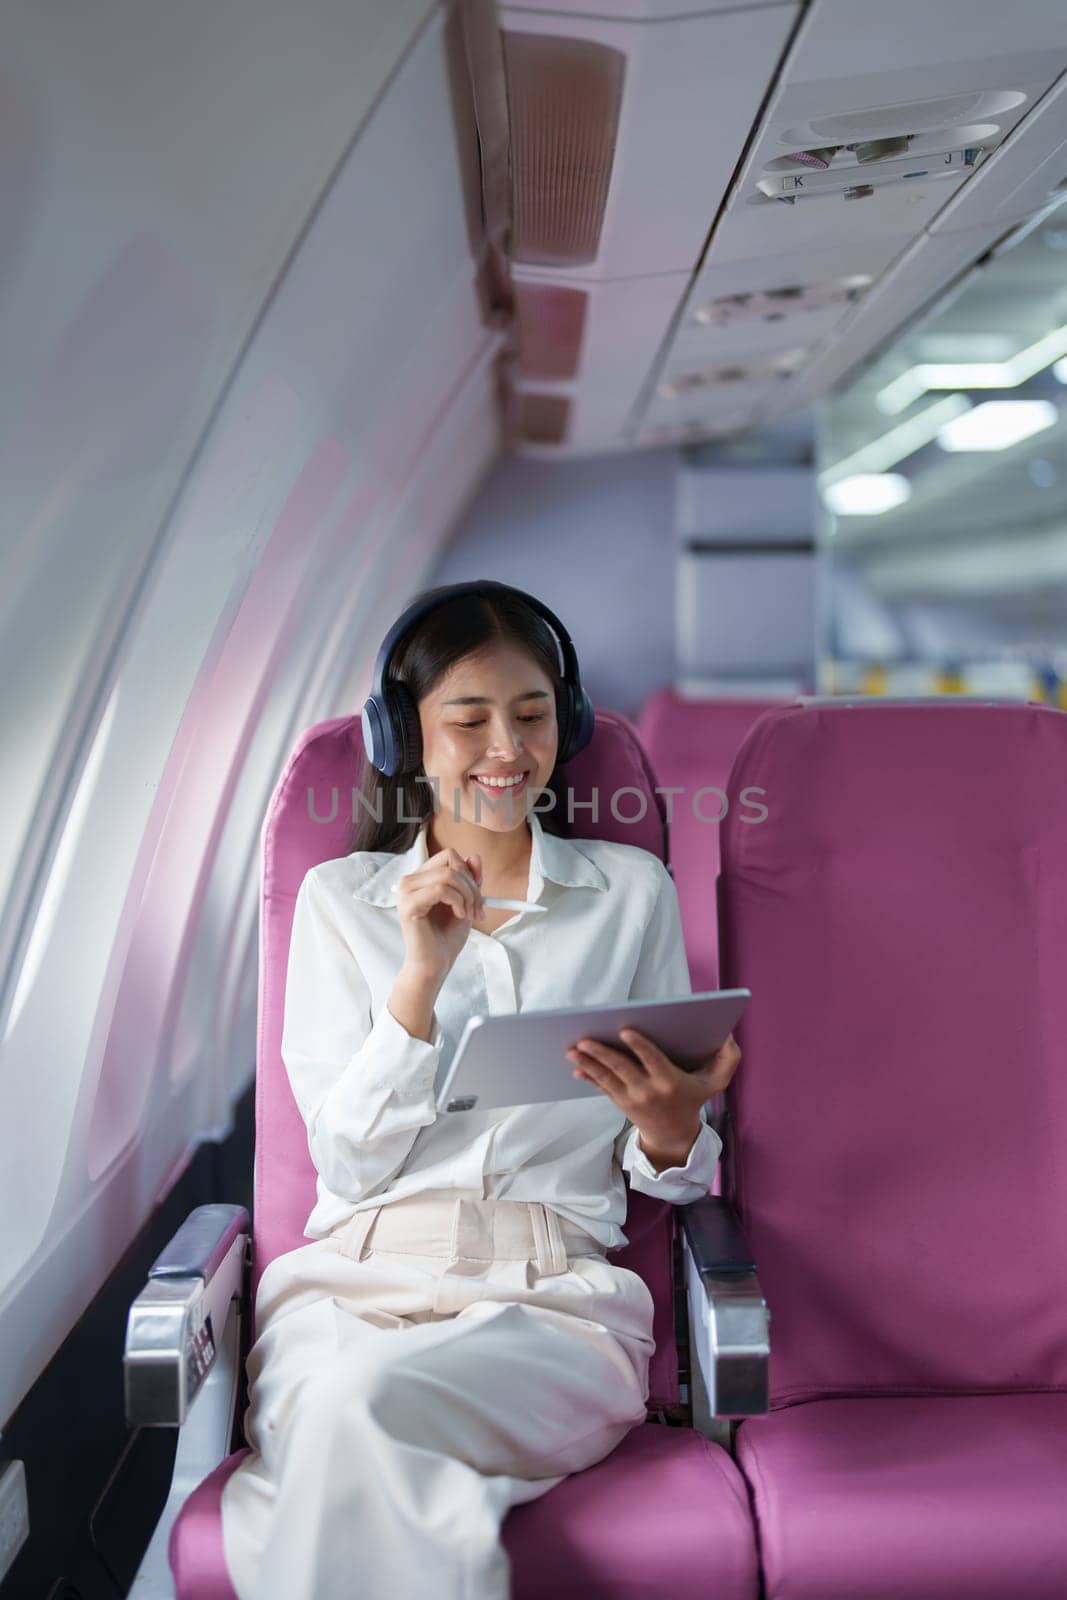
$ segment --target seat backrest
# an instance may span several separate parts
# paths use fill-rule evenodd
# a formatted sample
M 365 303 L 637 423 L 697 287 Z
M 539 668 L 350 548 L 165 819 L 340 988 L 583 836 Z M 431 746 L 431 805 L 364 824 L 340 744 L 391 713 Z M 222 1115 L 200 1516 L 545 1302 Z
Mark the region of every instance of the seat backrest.
M 316 1199 L 315 1171 L 308 1148 L 306 1128 L 291 1092 L 280 1048 L 294 900 L 307 871 L 319 862 L 348 854 L 352 834 L 353 792 L 359 794 L 363 760 L 361 718 L 352 714 L 314 724 L 300 736 L 271 798 L 260 839 L 262 856 L 253 1233 L 253 1296 L 266 1265 L 277 1255 L 309 1243 L 302 1231 Z M 656 777 L 632 723 L 620 712 L 597 708 L 593 739 L 563 770 L 574 797 L 573 836 L 603 838 L 634 844 L 667 860 L 666 805 L 655 791 Z M 679 1395 L 672 1292 L 673 1207 L 635 1191 L 629 1195 L 626 1229 L 629 1245 L 611 1258 L 642 1275 L 656 1299 L 656 1351 L 650 1370 L 650 1406 L 675 1406 Z
M 720 924 L 723 984 L 748 986 L 753 995 L 737 1033 L 744 1057 L 726 1096 L 731 1120 L 723 1190 L 738 1206 L 772 1315 L 771 1409 L 832 1395 L 983 1392 L 1067 1388 L 1067 985 L 1067 715 L 1049 706 L 943 701 L 796 704 L 766 713 L 745 739 L 734 762 L 730 787 L 760 786 L 768 817 L 755 824 L 730 810 L 721 832 Z
M 720 863 L 719 829 L 728 810 L 743 805 L 742 795 L 729 787 L 729 775 L 737 750 L 750 727 L 767 710 L 790 702 L 776 699 L 687 699 L 669 685 L 648 698 L 636 719 L 637 730 L 662 785 L 674 789 L 669 808 L 670 848 L 694 992 L 713 990 L 719 986 L 715 883 Z

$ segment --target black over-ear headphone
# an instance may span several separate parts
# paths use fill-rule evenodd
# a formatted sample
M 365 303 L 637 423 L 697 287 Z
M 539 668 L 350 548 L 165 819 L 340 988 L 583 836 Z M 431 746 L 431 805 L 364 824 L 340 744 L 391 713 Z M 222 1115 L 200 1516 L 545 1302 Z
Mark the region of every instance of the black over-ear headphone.
M 562 682 L 555 695 L 559 735 L 557 765 L 569 761 L 590 742 L 594 732 L 595 716 L 593 706 L 582 686 L 576 653 L 569 634 L 554 613 L 535 596 L 492 579 L 443 586 L 431 599 L 417 601 L 401 614 L 386 636 L 377 656 L 371 692 L 362 710 L 362 733 L 366 759 L 384 775 L 415 772 L 422 761 L 421 723 L 415 701 L 406 685 L 386 677 L 389 660 L 399 638 L 415 623 L 435 607 L 461 594 L 505 594 L 522 599 L 554 629 L 563 656 Z

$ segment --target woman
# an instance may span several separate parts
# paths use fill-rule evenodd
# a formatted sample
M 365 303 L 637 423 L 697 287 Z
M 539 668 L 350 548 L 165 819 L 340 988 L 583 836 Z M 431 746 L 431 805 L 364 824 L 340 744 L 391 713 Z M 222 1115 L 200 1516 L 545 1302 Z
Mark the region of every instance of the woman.
M 400 758 L 364 768 L 362 812 L 351 854 L 310 869 L 295 902 L 281 1051 L 318 1174 L 317 1200 L 304 1232 L 312 1242 L 271 1261 L 259 1282 L 244 1431 L 252 1452 L 228 1480 L 221 1498 L 226 1562 L 240 1600 L 349 1600 L 353 1592 L 393 1600 L 501 1600 L 510 1594 L 510 1564 L 498 1534 L 507 1510 L 603 1459 L 646 1414 L 654 1302 L 640 1276 L 605 1259 L 624 1243 L 626 1185 L 680 1204 L 708 1193 L 722 1144 L 700 1109 L 731 1077 L 741 1056 L 732 1038 L 695 1074 L 683 1073 L 644 1036 L 626 1031 L 627 1051 L 584 1040 L 571 1069 L 601 1092 L 588 1098 L 437 1115 L 434 1096 L 468 1016 L 691 993 L 676 892 L 662 861 L 633 844 L 564 837 L 560 815 L 560 720 L 569 757 L 575 747 L 570 670 L 533 598 L 499 584 L 432 589 L 416 602 L 417 618 L 378 659 L 402 734 Z M 519 898 L 546 906 L 545 915 L 486 908 L 485 895 Z

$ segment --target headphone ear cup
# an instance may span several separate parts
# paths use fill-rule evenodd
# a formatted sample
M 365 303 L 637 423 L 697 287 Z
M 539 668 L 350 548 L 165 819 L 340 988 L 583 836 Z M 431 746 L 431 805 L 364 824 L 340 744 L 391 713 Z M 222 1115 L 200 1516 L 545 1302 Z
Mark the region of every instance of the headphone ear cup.
M 398 751 L 400 758 L 398 772 L 406 774 L 416 771 L 422 760 L 422 746 L 421 723 L 416 703 L 405 685 L 393 682 L 390 686 L 389 694 Z
M 383 743 L 380 706 L 372 693 L 366 700 L 361 713 L 361 735 L 364 758 L 378 770 L 382 772 Z
M 576 740 L 573 753 L 577 754 L 591 742 L 595 732 L 595 709 L 584 687 L 577 696 L 578 708 Z
M 559 731 L 557 757 L 557 765 L 561 765 L 568 761 L 573 753 L 575 726 L 573 688 L 565 683 L 560 686 L 557 696 L 557 721 Z
M 595 729 L 595 711 L 584 689 L 575 689 L 573 685 L 567 685 L 565 693 L 566 703 L 564 715 L 560 720 L 561 729 L 565 718 L 567 726 L 566 744 L 561 734 L 557 761 L 561 764 L 572 759 L 591 742 Z

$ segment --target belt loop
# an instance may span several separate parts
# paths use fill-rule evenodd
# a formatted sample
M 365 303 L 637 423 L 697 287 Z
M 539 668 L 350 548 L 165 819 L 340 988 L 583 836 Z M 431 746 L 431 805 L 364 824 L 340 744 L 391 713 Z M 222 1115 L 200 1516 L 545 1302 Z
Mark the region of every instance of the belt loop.
M 344 1252 L 358 1261 L 363 1260 L 369 1248 L 368 1242 L 374 1223 L 382 1208 L 380 1205 L 355 1212 L 344 1230 L 341 1241 Z
M 553 1210 L 540 1202 L 529 1202 L 530 1214 L 536 1248 L 538 1271 L 547 1275 L 554 1275 L 568 1271 L 567 1251 L 563 1240 L 558 1218 Z

